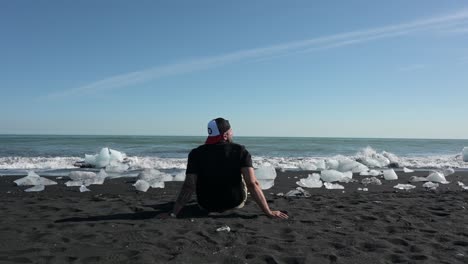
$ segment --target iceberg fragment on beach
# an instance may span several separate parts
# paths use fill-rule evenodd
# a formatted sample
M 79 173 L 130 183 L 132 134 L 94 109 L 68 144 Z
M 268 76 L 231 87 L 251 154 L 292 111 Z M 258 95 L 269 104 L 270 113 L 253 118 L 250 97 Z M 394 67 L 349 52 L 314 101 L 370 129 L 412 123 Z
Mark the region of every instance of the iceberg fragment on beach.
M 366 171 L 370 170 L 369 169 L 368 167 L 358 162 L 346 157 L 340 157 L 338 160 L 338 166 L 335 168 L 330 168 L 342 172 L 352 171 L 354 173 L 358 173 Z
M 342 182 L 348 182 L 352 180 L 353 173 L 351 171 L 343 172 L 344 173 L 334 170 L 325 170 L 321 172 L 321 179 L 325 182 L 333 182 L 337 181 Z
M 120 170 L 121 170 L 125 168 L 121 163 L 125 160 L 126 156 L 126 154 L 112 149 L 106 148 L 102 148 L 98 154 L 92 155 L 85 154 L 85 163 L 88 164 L 95 166 L 97 168 L 104 168 L 108 166 L 115 169 Z M 128 170 L 128 165 L 127 168 Z
M 422 187 L 429 189 L 435 190 L 436 189 L 440 186 L 438 185 L 440 184 L 431 182 L 427 182 L 423 184 Z
M 299 186 L 307 188 L 321 188 L 323 185 L 322 181 L 320 179 L 320 174 L 314 173 L 308 175 L 308 178 L 303 178 L 296 182 Z
M 43 177 L 41 177 L 33 171 L 29 171 L 27 176 L 16 180 L 14 182 L 19 186 L 44 185 L 44 186 L 49 185 L 54 185 L 58 183 L 56 182 Z
M 101 169 L 99 173 L 97 174 L 93 172 L 85 171 L 71 171 L 68 177 L 72 180 L 66 182 L 65 185 L 69 187 L 72 186 L 79 186 L 83 185 L 87 186 L 92 185 L 102 185 L 107 177 L 108 176 L 104 169 Z
M 172 181 L 173 177 L 158 170 L 154 169 L 145 169 L 138 175 L 137 179 L 140 180 L 146 181 L 152 188 L 164 188 L 165 186 L 164 182 L 167 181 Z
M 44 190 L 45 188 L 45 186 L 43 185 L 36 185 L 32 187 L 24 190 L 26 192 L 39 192 Z
M 361 177 L 362 176 L 378 176 L 382 174 L 382 172 L 377 170 L 368 170 L 370 171 L 366 171 L 360 172 Z
M 467 186 L 462 182 L 458 181 L 458 185 L 461 187 L 462 187 L 463 190 L 468 190 L 468 186 Z
M 361 180 L 361 183 L 365 185 L 382 185 L 381 181 L 379 181 L 381 180 L 375 177 L 370 177 L 372 178 L 365 178 Z
M 440 172 L 434 171 L 428 175 L 426 178 L 427 181 L 436 182 L 444 184 L 448 184 L 449 183 L 446 179 L 444 175 Z
M 292 190 L 286 193 L 285 196 L 288 197 L 306 197 L 306 198 L 311 196 L 309 192 L 300 187 L 298 187 L 294 190 Z
M 393 169 L 387 169 L 389 170 L 384 170 L 384 179 L 387 180 L 397 180 L 398 178 L 398 176 L 397 175 Z
M 409 182 L 424 182 L 428 181 L 426 177 L 411 176 L 409 179 Z
M 137 180 L 135 184 L 132 185 L 136 188 L 136 190 L 143 192 L 145 192 L 150 188 L 150 184 L 144 180 Z
M 298 166 L 299 169 L 302 170 L 310 170 L 312 171 L 317 170 L 317 166 L 315 164 L 308 162 L 301 162 Z
M 416 188 L 416 186 L 409 184 L 398 184 L 393 187 L 394 188 L 404 190 L 408 190 Z
M 335 183 L 325 182 L 324 185 L 326 189 L 344 189 L 344 186 L 337 183 L 333 184 Z
M 262 190 L 265 190 L 270 188 L 274 185 L 274 181 L 277 175 L 276 172 L 275 168 L 272 166 L 262 166 L 255 169 L 255 174 L 258 181 L 260 185 Z
M 404 166 L 403 171 L 406 173 L 411 173 L 415 171 L 410 169 L 409 169 L 405 167 Z
M 359 156 L 358 161 L 365 165 L 369 167 L 375 167 L 379 168 L 380 167 L 384 167 L 388 166 L 391 162 L 388 158 L 383 155 L 378 153 L 370 147 L 368 147 L 364 149 L 357 155 Z
M 222 226 L 216 229 L 217 232 L 230 232 L 231 230 L 231 228 L 229 226 L 225 225 Z
M 444 175 L 446 177 L 455 173 L 455 170 L 454 169 L 449 167 L 449 168 L 444 169 L 442 172 Z
M 91 190 L 89 189 L 85 186 L 85 185 L 81 185 L 79 189 L 81 193 L 82 192 L 87 192 Z

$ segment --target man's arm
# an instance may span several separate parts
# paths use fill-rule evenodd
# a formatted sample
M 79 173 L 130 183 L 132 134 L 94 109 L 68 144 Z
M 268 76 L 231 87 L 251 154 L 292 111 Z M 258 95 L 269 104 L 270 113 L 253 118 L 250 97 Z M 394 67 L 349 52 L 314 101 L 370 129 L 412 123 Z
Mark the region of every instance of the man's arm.
M 185 180 L 176 200 L 172 213 L 176 216 L 180 211 L 190 199 L 193 193 L 196 189 L 197 174 L 187 174 Z
M 264 195 L 256 178 L 253 167 L 243 167 L 241 170 L 243 176 L 248 189 L 255 201 L 261 209 L 268 217 L 275 218 L 287 219 L 288 215 L 280 211 L 271 211 L 266 200 Z

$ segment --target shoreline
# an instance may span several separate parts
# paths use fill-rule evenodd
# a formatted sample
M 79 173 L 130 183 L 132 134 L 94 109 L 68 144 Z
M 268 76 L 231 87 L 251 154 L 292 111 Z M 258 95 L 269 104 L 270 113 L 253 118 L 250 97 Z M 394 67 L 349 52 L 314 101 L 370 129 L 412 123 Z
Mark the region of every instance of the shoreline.
M 396 172 L 400 178 L 396 181 L 383 181 L 381 186 L 370 185 L 367 192 L 357 190 L 362 184 L 356 182 L 343 183 L 345 190 L 306 189 L 312 196 L 308 198 L 280 197 L 276 193 L 285 193 L 296 188 L 298 179 L 307 177 L 312 171 L 279 171 L 273 188 L 264 191 L 271 208 L 289 212 L 290 219 L 283 221 L 270 219 L 263 215 L 249 196 L 245 208 L 231 212 L 206 216 L 200 213 L 194 199 L 182 212 L 179 219 L 158 219 L 157 215 L 170 209 L 182 182 L 166 182 L 164 189 L 150 189 L 145 193 L 136 191 L 132 185 L 134 178 L 107 179 L 103 185 L 87 186 L 92 191 L 80 193 L 77 187 L 66 187 L 63 183 L 69 179 L 46 178 L 58 181 L 58 185 L 46 186 L 45 191 L 34 193 L 24 192 L 25 186 L 17 187 L 13 182 L 17 177 L 0 177 L 0 207 L 3 214 L 0 227 L 1 244 L 0 251 L 0 263 L 190 263 L 398 263 L 402 262 L 421 263 L 466 263 L 468 259 L 468 191 L 463 191 L 456 181 L 468 184 L 468 172 L 456 172 L 446 178 L 451 184 L 441 185 L 436 191 L 428 191 L 421 187 L 422 183 L 415 183 L 416 189 L 405 191 L 392 188 L 398 183 L 406 183 L 409 176 L 428 176 L 428 171 L 409 173 Z M 216 232 L 225 224 L 231 228 L 231 232 Z M 366 176 L 353 176 L 360 180 Z

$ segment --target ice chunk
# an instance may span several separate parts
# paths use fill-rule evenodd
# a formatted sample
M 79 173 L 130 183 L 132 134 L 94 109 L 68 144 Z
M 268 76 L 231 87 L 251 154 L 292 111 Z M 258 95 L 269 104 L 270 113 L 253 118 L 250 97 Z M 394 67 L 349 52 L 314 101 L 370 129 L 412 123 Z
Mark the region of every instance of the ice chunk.
M 462 182 L 458 181 L 458 185 L 461 187 L 462 187 L 463 190 L 468 190 L 468 186 L 467 186 Z
M 382 174 L 382 172 L 377 170 L 372 170 L 368 171 L 364 171 L 359 174 L 362 176 L 378 176 Z
M 301 162 L 298 166 L 299 169 L 302 170 L 317 170 L 317 166 L 315 164 L 308 162 Z
M 426 178 L 427 181 L 437 182 L 439 183 L 446 184 L 450 183 L 446 180 L 445 176 L 440 172 L 434 171 L 428 175 Z
M 416 186 L 409 184 L 398 184 L 393 187 L 394 188 L 404 190 L 408 190 L 416 188 Z
M 367 192 L 368 190 L 368 188 L 359 188 L 356 190 L 361 191 Z
M 93 172 L 85 171 L 74 171 L 70 172 L 69 177 L 72 181 L 69 181 L 64 184 L 67 186 L 79 186 L 83 185 L 88 186 L 94 184 L 98 185 L 102 185 L 108 175 L 107 174 L 102 168 L 98 174 L 97 174 Z
M 334 170 L 325 170 L 321 172 L 321 179 L 325 182 L 332 182 L 336 181 L 343 182 L 349 182 L 351 179 L 352 181 L 352 176 L 353 176 L 351 171 L 345 172 L 344 173 Z
M 137 180 L 135 184 L 133 184 L 138 191 L 145 192 L 150 188 L 150 184 L 144 180 Z
M 265 190 L 270 188 L 274 185 L 274 181 L 277 175 L 276 172 L 275 168 L 272 166 L 262 166 L 255 169 L 255 174 L 258 181 L 262 189 Z
M 85 186 L 85 185 L 81 185 L 79 189 L 81 193 L 82 192 L 87 192 L 91 190 L 89 189 Z
M 39 192 L 44 190 L 45 188 L 45 186 L 43 185 L 36 185 L 32 187 L 24 190 L 26 192 Z
M 364 149 L 359 153 L 358 152 L 359 160 L 360 162 L 369 167 L 384 167 L 388 166 L 391 162 L 388 158 L 381 154 L 375 153 L 377 152 L 370 147 L 368 147 Z
M 173 181 L 185 181 L 185 176 L 186 178 L 185 171 L 184 171 L 182 172 L 181 172 L 177 174 L 173 177 Z
M 146 181 L 152 188 L 165 188 L 164 181 L 165 180 L 167 175 L 164 173 L 158 170 L 154 169 L 145 169 L 138 175 L 137 179 Z M 171 178 L 172 180 L 172 175 Z
M 409 182 L 424 182 L 428 181 L 426 177 L 411 176 L 409 179 Z
M 324 185 L 326 189 L 344 189 L 344 186 L 337 183 L 334 184 L 329 182 L 325 182 Z
M 314 173 L 308 175 L 308 178 L 300 179 L 300 181 L 298 181 L 295 183 L 302 187 L 311 188 L 321 188 L 323 184 L 321 180 L 320 179 L 320 174 Z
M 216 229 L 217 232 L 230 232 L 231 230 L 229 226 L 225 225 L 222 226 Z
M 452 168 L 447 168 L 443 170 L 443 173 L 445 177 L 455 173 L 455 170 Z
M 335 170 L 337 169 L 339 165 L 339 161 L 335 159 L 327 159 L 325 160 L 326 168 L 329 170 Z
M 108 166 L 109 166 L 114 170 L 112 171 L 116 170 L 120 171 L 125 169 L 125 164 L 119 164 L 121 163 L 125 160 L 126 156 L 125 154 L 116 150 L 111 149 L 107 148 L 102 148 L 99 153 L 95 155 L 91 155 L 85 154 L 85 163 L 90 164 L 98 168 L 104 168 Z M 127 168 L 128 170 L 128 165 Z
M 364 171 L 368 171 L 369 169 L 368 167 L 360 163 L 350 159 L 346 157 L 340 157 L 342 158 L 338 159 L 338 165 L 336 169 L 337 171 L 344 172 L 351 171 L 355 173 L 359 173 Z
M 33 171 L 29 171 L 27 176 L 16 180 L 14 182 L 19 186 L 41 185 L 54 185 L 58 183 L 56 182 L 43 177 L 41 177 Z
M 381 181 L 377 178 L 376 177 L 372 177 L 370 178 L 366 178 L 362 179 L 361 183 L 365 185 L 382 185 Z
M 306 197 L 306 198 L 311 196 L 309 192 L 304 190 L 303 188 L 299 187 L 298 187 L 294 190 L 292 190 L 286 193 L 285 196 L 288 197 Z
M 391 162 L 389 163 L 399 163 L 400 161 L 400 160 L 395 154 L 384 151 L 383 150 L 382 155 L 385 157 Z
M 468 162 L 468 147 L 464 147 L 462 151 L 463 157 L 463 161 Z
M 397 180 L 398 178 L 398 177 L 394 170 L 392 169 L 387 169 L 389 170 L 384 170 L 384 179 L 387 180 Z
M 324 160 L 319 160 L 315 162 L 315 166 L 317 167 L 317 170 L 324 170 L 326 169 L 326 165 Z
M 403 171 L 406 173 L 411 173 L 415 171 L 410 169 L 409 169 L 405 167 L 404 166 Z
M 440 184 L 431 182 L 427 182 L 423 184 L 422 187 L 435 190 L 436 189 L 440 186 L 438 185 Z

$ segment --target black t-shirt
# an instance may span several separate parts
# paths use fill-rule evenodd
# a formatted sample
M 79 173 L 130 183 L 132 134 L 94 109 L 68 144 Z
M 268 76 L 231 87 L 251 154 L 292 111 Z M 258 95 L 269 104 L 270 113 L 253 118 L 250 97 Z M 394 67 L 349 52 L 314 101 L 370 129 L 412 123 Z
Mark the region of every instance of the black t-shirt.
M 241 168 L 246 167 L 252 167 L 252 161 L 251 156 L 244 146 L 235 143 L 221 142 L 216 144 L 206 144 L 192 150 L 189 155 L 186 174 L 197 174 L 196 192 L 198 203 L 204 208 L 210 211 L 219 212 L 236 207 L 243 201 L 243 196 Z

